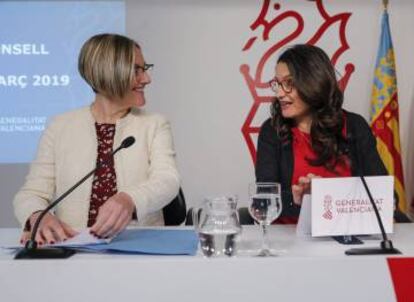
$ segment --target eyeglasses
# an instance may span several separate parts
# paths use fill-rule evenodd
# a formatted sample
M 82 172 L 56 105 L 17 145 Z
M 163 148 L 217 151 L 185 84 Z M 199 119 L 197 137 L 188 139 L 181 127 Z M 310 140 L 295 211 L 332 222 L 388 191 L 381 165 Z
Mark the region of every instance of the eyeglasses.
M 154 64 L 150 64 L 144 63 L 144 66 L 139 66 L 141 65 L 135 64 L 134 67 L 135 75 L 137 76 L 141 74 L 141 73 L 148 72 L 152 71 L 154 67 Z
M 285 93 L 291 93 L 294 87 L 293 80 L 290 78 L 287 79 L 282 81 L 279 81 L 275 78 L 270 81 L 269 80 L 269 85 L 273 91 L 277 93 L 280 90 L 278 89 L 282 89 Z

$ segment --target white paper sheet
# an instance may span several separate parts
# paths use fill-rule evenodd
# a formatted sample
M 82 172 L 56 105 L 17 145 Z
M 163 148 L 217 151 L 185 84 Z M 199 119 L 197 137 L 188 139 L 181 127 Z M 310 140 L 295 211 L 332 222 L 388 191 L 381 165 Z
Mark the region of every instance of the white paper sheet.
M 80 232 L 80 233 L 73 237 L 63 242 L 59 242 L 54 244 L 49 245 L 45 245 L 43 246 L 58 247 L 64 247 L 88 245 L 107 243 L 108 243 L 114 238 L 104 239 L 100 239 L 90 234 L 90 229 L 88 228 L 81 231 Z M 2 248 L 7 249 L 19 249 L 23 247 L 22 243 L 16 245 L 12 245 L 2 246 Z
M 68 246 L 66 247 L 72 246 L 89 245 L 94 244 L 109 243 L 112 239 L 113 238 L 105 239 L 100 239 L 90 234 L 90 229 L 88 228 L 83 230 L 79 233 L 79 234 L 63 242 L 61 242 L 48 246 L 56 246 L 63 247 Z

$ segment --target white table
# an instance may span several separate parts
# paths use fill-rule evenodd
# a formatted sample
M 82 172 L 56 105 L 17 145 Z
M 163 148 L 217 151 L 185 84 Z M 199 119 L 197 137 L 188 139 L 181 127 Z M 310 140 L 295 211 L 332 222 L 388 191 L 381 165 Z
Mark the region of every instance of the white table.
M 152 256 L 88 254 L 80 253 L 66 260 L 12 260 L 12 255 L 0 250 L 0 301 L 101 301 L 276 301 L 396 301 L 386 256 L 345 256 L 344 251 L 350 247 L 338 243 L 330 239 L 297 238 L 293 226 L 272 226 L 269 230 L 273 245 L 287 251 L 281 257 L 261 258 L 240 255 L 235 257 L 208 259 L 201 255 L 193 256 Z M 401 224 L 395 226 L 395 233 L 391 236 L 395 246 L 401 250 L 405 256 L 414 257 L 414 224 Z M 260 233 L 257 226 L 244 227 L 240 247 L 244 250 L 260 242 Z M 0 245 L 16 243 L 19 236 L 19 229 L 0 229 Z M 380 241 L 366 240 L 364 246 L 378 246 Z

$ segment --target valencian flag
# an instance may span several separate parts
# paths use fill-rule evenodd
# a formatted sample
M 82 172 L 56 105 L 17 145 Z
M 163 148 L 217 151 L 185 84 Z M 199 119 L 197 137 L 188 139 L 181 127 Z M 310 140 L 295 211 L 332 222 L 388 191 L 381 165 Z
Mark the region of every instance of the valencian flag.
M 401 155 L 399 128 L 399 110 L 397 90 L 396 67 L 387 11 L 385 8 L 382 18 L 382 23 L 380 43 L 377 56 L 371 102 L 371 127 L 373 132 L 377 139 L 377 149 L 390 175 L 395 175 L 395 190 L 398 196 L 398 207 L 401 212 L 406 213 L 407 209 L 406 199 L 404 187 L 404 182 Z

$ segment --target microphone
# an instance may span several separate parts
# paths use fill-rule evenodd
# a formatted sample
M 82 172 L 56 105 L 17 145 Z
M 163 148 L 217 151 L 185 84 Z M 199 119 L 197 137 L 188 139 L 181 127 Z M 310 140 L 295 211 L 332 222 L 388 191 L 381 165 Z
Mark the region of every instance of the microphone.
M 385 231 L 381 217 L 380 217 L 378 209 L 375 203 L 371 193 L 366 182 L 361 164 L 361 160 L 358 145 L 356 142 L 353 142 L 354 148 L 355 146 L 356 156 L 355 160 L 359 176 L 363 184 L 365 190 L 368 196 L 375 213 L 377 221 L 379 225 L 383 239 L 380 244 L 380 247 L 364 248 L 354 248 L 346 250 L 345 253 L 347 255 L 363 255 L 398 254 L 402 254 L 398 249 L 394 248 L 391 240 L 389 240 Z M 348 144 L 349 146 L 353 140 L 351 135 L 349 134 L 347 138 Z
M 115 150 L 115 152 L 114 150 L 112 155 L 119 151 L 120 150 L 125 148 L 129 148 L 131 146 L 135 143 L 135 138 L 132 136 L 128 136 L 130 137 L 125 138 L 122 142 L 120 146 Z
M 36 235 L 41 221 L 47 213 L 85 181 L 91 176 L 99 169 L 110 162 L 116 153 L 121 150 L 129 147 L 135 143 L 135 139 L 132 135 L 123 140 L 120 146 L 116 149 L 103 161 L 97 164 L 96 167 L 82 178 L 53 202 L 48 205 L 41 213 L 36 220 L 32 229 L 31 238 L 26 242 L 25 247 L 20 250 L 15 256 L 14 259 L 36 259 L 59 258 L 67 258 L 73 255 L 75 251 L 71 249 L 59 248 L 37 248 L 37 243 L 35 240 Z

